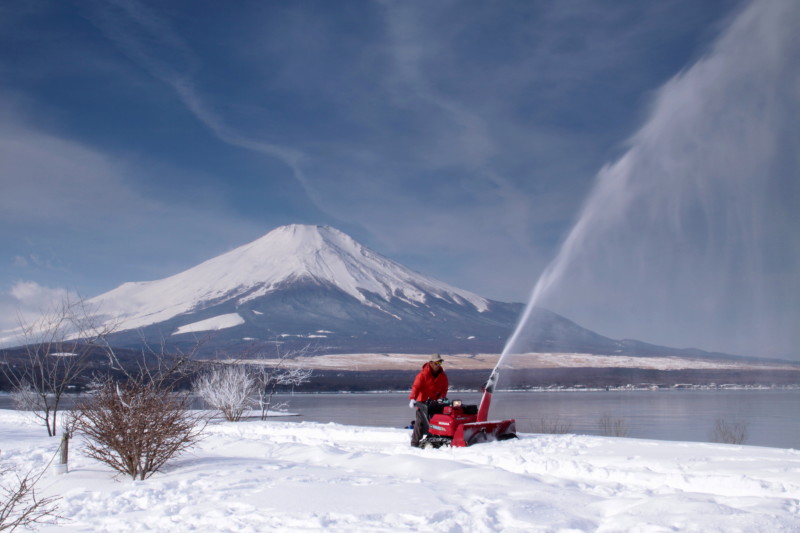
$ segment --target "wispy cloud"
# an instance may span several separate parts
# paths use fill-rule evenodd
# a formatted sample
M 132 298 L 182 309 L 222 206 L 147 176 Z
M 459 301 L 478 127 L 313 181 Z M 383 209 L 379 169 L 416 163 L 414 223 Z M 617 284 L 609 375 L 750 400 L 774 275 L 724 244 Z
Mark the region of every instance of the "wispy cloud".
M 115 0 L 108 2 L 97 2 L 93 12 L 98 25 L 104 33 L 130 59 L 173 90 L 184 106 L 222 142 L 279 159 L 290 169 L 293 175 L 319 207 L 324 209 L 324 204 L 318 197 L 314 188 L 310 186 L 302 167 L 306 155 L 294 148 L 252 137 L 244 134 L 228 124 L 199 92 L 194 81 L 194 75 L 203 63 L 192 49 L 171 26 L 168 19 L 159 15 L 156 11 L 136 0 Z
M 66 269 L 96 270 L 95 262 L 113 269 L 119 282 L 172 273 L 230 247 L 286 222 L 330 223 L 412 267 L 456 285 L 499 299 L 525 300 L 530 285 L 551 258 L 583 202 L 598 168 L 619 156 L 651 92 L 697 56 L 698 43 L 714 34 L 710 23 L 737 2 L 628 2 L 600 5 L 593 1 L 473 3 L 443 2 L 252 3 L 187 5 L 129 0 L 83 0 L 66 6 L 42 3 L 42 14 L 5 24 L 0 41 L 25 54 L 0 54 L 3 89 L 30 97 L 30 104 L 0 126 L 3 162 L 18 177 L 0 202 L 20 224 L 5 231 L 21 243 L 11 254 L 27 260 L 6 268 L 6 279 L 34 279 L 51 286 L 58 282 L 27 275 L 42 270 L 30 257 L 51 257 L 13 234 L 26 226 L 53 246 Z M 115 237 L 141 252 L 137 255 L 114 243 Z M 35 204 L 41 209 L 40 217 L 22 206 Z
M 136 0 L 119 0 L 111 4 L 97 4 L 94 20 L 110 40 L 133 61 L 155 78 L 171 88 L 186 108 L 222 142 L 278 159 L 288 166 L 310 200 L 321 210 L 338 219 L 367 228 L 391 251 L 412 248 L 435 249 L 447 243 L 459 253 L 498 239 L 484 232 L 497 234 L 495 229 L 487 229 L 478 221 L 498 212 L 504 221 L 501 239 L 526 250 L 525 255 L 530 259 L 533 254 L 524 235 L 531 224 L 524 192 L 489 163 L 497 154 L 492 136 L 484 118 L 451 95 L 441 94 L 432 88 L 420 65 L 433 50 L 420 52 L 418 47 L 433 46 L 433 36 L 418 34 L 418 18 L 423 12 L 418 4 L 405 12 L 388 6 L 387 19 L 390 31 L 383 45 L 393 62 L 386 81 L 376 84 L 396 95 L 402 93 L 403 102 L 396 103 L 398 114 L 410 105 L 415 122 L 420 118 L 417 107 L 428 107 L 435 116 L 426 116 L 424 122 L 414 126 L 413 130 L 430 131 L 407 147 L 413 151 L 404 153 L 396 144 L 411 141 L 403 132 L 384 131 L 386 138 L 382 141 L 337 138 L 315 143 L 312 136 L 306 142 L 312 148 L 304 149 L 268 141 L 247 133 L 222 115 L 196 83 L 195 72 L 202 67 L 201 61 L 165 18 Z M 452 185 L 431 172 L 461 173 Z M 456 209 L 446 200 L 454 194 L 467 200 Z M 282 136 L 279 127 L 260 126 L 276 139 Z M 464 218 L 464 209 L 476 211 L 475 216 Z M 443 229 L 439 232 L 423 231 L 434 225 Z M 364 159 L 358 153 L 373 154 Z M 442 184 L 427 183 L 432 179 Z M 411 164 L 401 163 L 405 157 Z
M 0 267 L 7 279 L 46 279 L 49 286 L 76 287 L 121 282 L 119 275 L 138 274 L 128 280 L 168 275 L 181 266 L 185 268 L 209 256 L 207 252 L 193 248 L 198 237 L 230 244 L 243 230 L 257 236 L 248 224 L 225 212 L 224 208 L 194 191 L 185 191 L 184 196 L 192 201 L 180 205 L 136 187 L 136 178 L 147 172 L 163 170 L 149 161 L 131 161 L 102 152 L 78 142 L 40 131 L 6 108 L 0 128 L 0 158 L 3 168 L 3 192 L 0 196 L 0 235 L 11 253 Z M 161 265 L 152 262 L 152 250 L 163 250 Z
M 210 59 L 199 55 L 189 36 L 181 33 L 160 7 L 133 0 L 94 3 L 92 19 L 125 56 L 173 91 L 185 108 L 221 142 L 282 161 L 312 203 L 330 219 L 368 232 L 381 249 L 408 257 L 447 249 L 454 256 L 486 256 L 466 266 L 431 271 L 477 291 L 481 272 L 506 272 L 499 279 L 511 279 L 510 265 L 524 263 L 532 279 L 546 262 L 554 242 L 560 239 L 614 136 L 615 121 L 586 134 L 579 109 L 585 111 L 596 79 L 615 75 L 617 86 L 640 85 L 636 43 L 671 12 L 630 6 L 602 10 L 589 2 L 569 2 L 539 6 L 517 3 L 504 10 L 481 5 L 465 11 L 458 3 L 384 2 L 364 5 L 359 17 L 371 28 L 351 44 L 340 15 L 293 4 L 281 10 L 252 10 L 259 32 L 242 32 L 238 60 L 248 55 L 249 72 L 274 93 L 303 95 L 302 106 L 315 110 L 290 122 L 276 120 L 275 101 L 268 96 L 248 102 L 262 120 L 257 123 L 238 113 L 200 79 Z M 497 297 L 523 299 L 524 291 L 503 289 L 495 281 Z M 602 107 L 614 110 L 631 104 L 617 96 L 617 103 L 606 100 Z M 564 115 L 577 125 L 564 127 Z

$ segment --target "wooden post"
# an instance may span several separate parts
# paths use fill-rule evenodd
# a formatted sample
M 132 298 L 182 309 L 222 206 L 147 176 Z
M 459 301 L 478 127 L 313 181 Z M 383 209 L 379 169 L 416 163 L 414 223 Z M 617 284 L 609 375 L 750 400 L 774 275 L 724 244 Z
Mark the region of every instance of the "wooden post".
M 66 431 L 63 432 L 61 441 L 59 449 L 59 460 L 55 467 L 56 474 L 64 474 L 68 472 L 68 461 L 69 435 Z

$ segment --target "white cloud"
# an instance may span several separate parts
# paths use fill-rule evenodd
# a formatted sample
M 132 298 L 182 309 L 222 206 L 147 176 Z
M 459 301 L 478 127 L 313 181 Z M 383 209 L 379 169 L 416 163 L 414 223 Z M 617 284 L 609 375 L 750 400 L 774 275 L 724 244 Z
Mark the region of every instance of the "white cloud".
M 47 309 L 69 297 L 71 293 L 66 289 L 45 287 L 33 281 L 19 281 L 12 286 L 9 293 L 14 300 L 19 304 L 21 309 L 32 310 L 30 309 L 43 310 Z
M 17 281 L 6 291 L 0 291 L 0 345 L 6 345 L 13 344 L 17 339 L 15 331 L 22 325 L 34 323 L 39 316 L 54 309 L 67 300 L 74 300 L 78 297 L 65 288 L 47 287 L 33 281 Z

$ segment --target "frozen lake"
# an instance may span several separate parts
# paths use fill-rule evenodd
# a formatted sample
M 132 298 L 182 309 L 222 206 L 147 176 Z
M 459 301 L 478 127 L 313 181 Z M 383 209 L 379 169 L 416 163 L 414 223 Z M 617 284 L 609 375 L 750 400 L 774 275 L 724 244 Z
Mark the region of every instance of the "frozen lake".
M 800 390 L 668 390 L 664 391 L 618 391 L 500 392 L 494 395 L 490 419 L 516 418 L 518 432 L 535 432 L 543 420 L 571 426 L 570 433 L 600 434 L 599 421 L 604 415 L 625 419 L 629 437 L 651 439 L 708 442 L 717 419 L 746 423 L 748 436 L 744 444 L 800 449 Z M 281 395 L 279 399 L 289 401 L 288 411 L 301 415 L 291 419 L 385 427 L 403 427 L 413 419 L 413 412 L 408 406 L 407 393 L 377 393 L 373 394 L 311 394 Z M 479 403 L 481 394 L 477 393 L 450 393 L 450 399 L 461 399 L 468 403 Z
M 747 445 L 800 449 L 800 390 L 696 390 L 499 392 L 494 395 L 490 419 L 516 418 L 519 433 L 536 433 L 544 421 L 548 424 L 568 425 L 570 433 L 600 435 L 600 419 L 605 415 L 623 420 L 628 430 L 628 437 L 662 440 L 708 442 L 717 419 L 745 423 L 747 428 Z M 281 419 L 285 421 L 335 422 L 343 424 L 382 427 L 406 427 L 414 417 L 408 405 L 408 392 L 396 393 L 332 394 L 312 394 L 276 395 L 274 402 L 288 401 L 288 411 L 299 415 Z M 481 395 L 475 392 L 461 393 L 450 393 L 450 399 L 461 399 L 466 403 L 479 403 Z M 0 409 L 12 409 L 10 396 L 0 394 Z

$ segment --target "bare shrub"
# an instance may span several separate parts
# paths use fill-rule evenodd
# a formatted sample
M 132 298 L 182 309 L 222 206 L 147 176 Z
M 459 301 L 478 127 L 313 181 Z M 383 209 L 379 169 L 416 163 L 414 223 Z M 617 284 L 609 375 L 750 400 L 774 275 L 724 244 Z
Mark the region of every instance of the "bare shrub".
M 228 364 L 226 365 L 216 365 L 196 379 L 193 385 L 193 390 L 211 406 L 221 412 L 226 420 L 234 422 L 240 420 L 245 410 L 252 406 L 254 402 L 252 396 L 257 391 L 256 380 L 242 364 Z
M 174 394 L 170 390 L 155 383 L 136 380 L 121 384 L 108 380 L 94 395 L 75 407 L 74 428 L 88 438 L 86 455 L 104 463 L 121 473 L 143 480 L 160 470 L 169 460 L 194 445 L 199 438 L 204 426 L 203 421 L 189 412 L 189 394 Z
M 614 417 L 609 414 L 604 414 L 599 421 L 599 430 L 601 435 L 615 437 L 627 437 L 629 433 L 629 429 L 626 421 L 624 418 Z
M 58 524 L 57 508 L 56 501 L 60 498 L 52 497 L 38 498 L 34 487 L 43 474 L 35 474 L 29 472 L 21 476 L 12 467 L 0 467 L 0 519 L 0 531 L 13 531 L 19 527 L 31 529 L 40 524 Z
M 534 433 L 547 434 L 567 434 L 572 432 L 572 424 L 558 419 L 548 419 L 542 418 L 537 422 L 532 424 L 532 430 Z
M 747 422 L 736 420 L 730 421 L 722 418 L 718 418 L 711 433 L 710 438 L 711 442 L 731 444 L 742 444 L 747 440 L 748 432 Z

